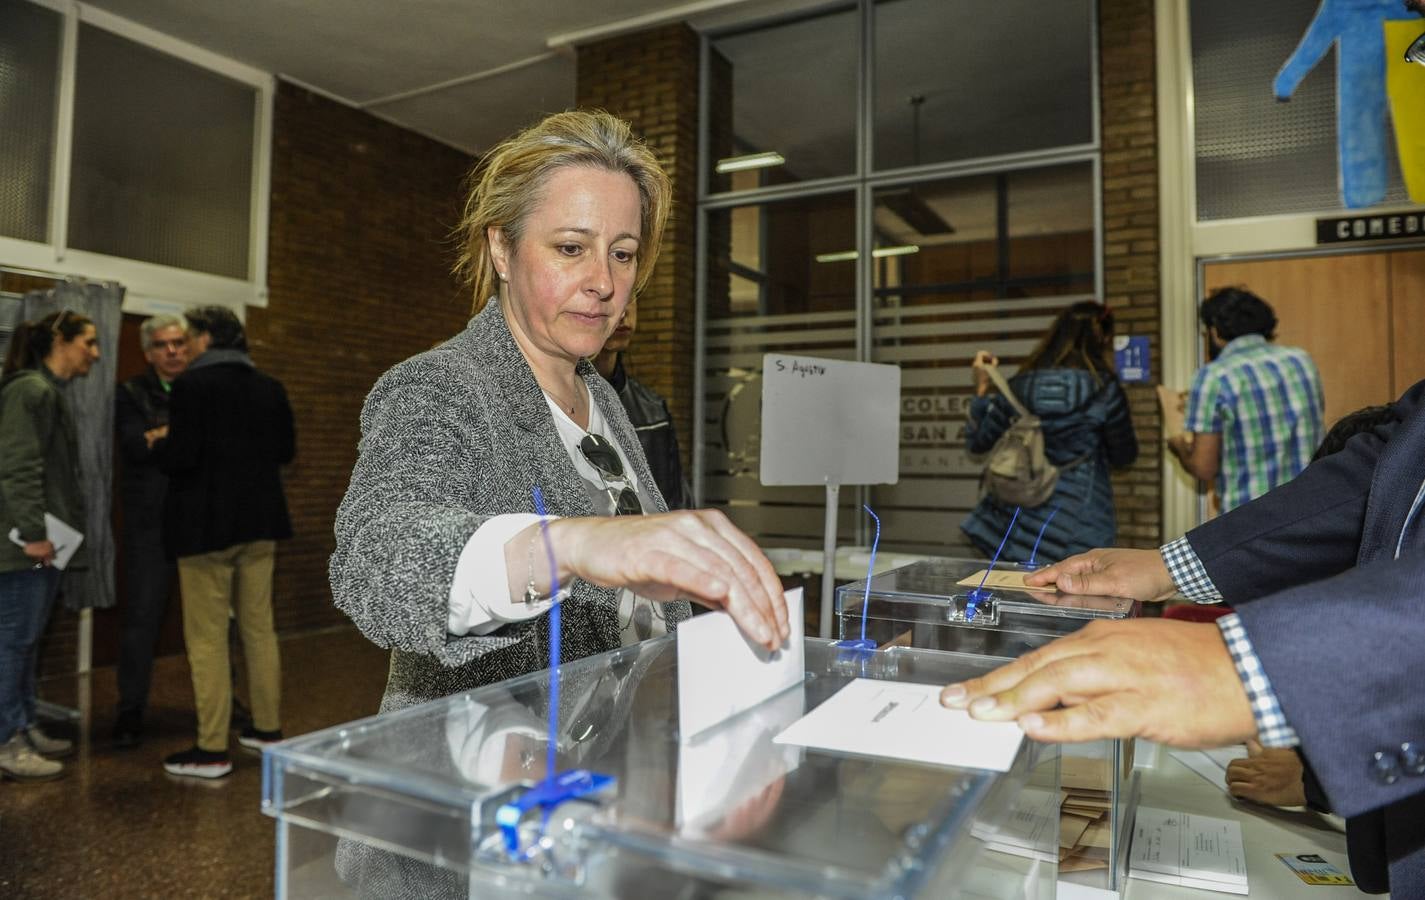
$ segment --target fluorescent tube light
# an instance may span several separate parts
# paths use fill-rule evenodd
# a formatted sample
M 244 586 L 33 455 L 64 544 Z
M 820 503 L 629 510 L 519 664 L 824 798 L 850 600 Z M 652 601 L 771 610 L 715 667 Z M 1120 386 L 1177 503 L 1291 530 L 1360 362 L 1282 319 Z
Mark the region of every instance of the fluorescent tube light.
M 921 247 L 911 244 L 877 248 L 872 251 L 872 258 L 883 258 L 918 253 Z M 825 263 L 856 260 L 859 252 L 851 250 L 816 255 L 815 260 L 820 263 Z
M 739 171 L 777 166 L 785 163 L 785 158 L 779 153 L 771 151 L 747 155 L 719 159 L 714 170 L 719 174 L 724 174 Z

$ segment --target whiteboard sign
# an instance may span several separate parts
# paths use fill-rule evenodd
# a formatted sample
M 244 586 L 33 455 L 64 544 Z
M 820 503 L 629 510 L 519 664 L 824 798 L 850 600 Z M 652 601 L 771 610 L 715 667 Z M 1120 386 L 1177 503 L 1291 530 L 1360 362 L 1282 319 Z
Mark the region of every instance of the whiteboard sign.
M 766 353 L 763 363 L 761 482 L 766 485 L 850 485 L 895 483 L 898 479 L 901 370 L 898 366 Z

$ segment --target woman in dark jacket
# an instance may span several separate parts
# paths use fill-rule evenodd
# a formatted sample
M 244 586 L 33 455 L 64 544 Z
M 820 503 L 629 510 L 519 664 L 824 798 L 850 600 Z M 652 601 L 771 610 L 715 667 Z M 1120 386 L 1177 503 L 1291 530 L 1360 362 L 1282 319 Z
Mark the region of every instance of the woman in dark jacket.
M 1113 369 L 1111 353 L 1113 315 L 1105 305 L 1085 300 L 1064 311 L 1008 384 L 1023 405 L 1041 419 L 1047 459 L 1061 470 L 1053 496 L 1039 507 L 1023 509 L 1003 551 L 1003 560 L 1029 562 L 1040 527 L 1049 521 L 1034 561 L 1042 564 L 1115 542 L 1116 523 L 1109 469 L 1130 465 L 1139 451 L 1125 395 Z M 986 351 L 979 351 L 973 363 L 977 394 L 970 406 L 966 442 L 971 453 L 988 453 L 1016 417 L 1009 402 L 1000 394 L 990 395 L 990 379 L 983 366 L 999 362 Z M 1015 511 L 987 494 L 960 527 L 976 547 L 988 557 L 996 551 Z
M 18 780 L 44 780 L 62 775 L 61 765 L 43 756 L 61 756 L 73 751 L 71 742 L 46 736 L 36 724 L 35 650 L 59 587 L 59 573 L 51 562 L 65 550 L 49 541 L 45 517 L 47 513 L 76 528 L 85 522 L 75 428 L 63 390 L 71 378 L 85 376 L 100 354 L 94 325 L 88 318 L 65 311 L 22 325 L 15 331 L 0 383 L 0 774 Z M 82 544 L 68 561 L 70 567 L 82 567 L 84 550 Z

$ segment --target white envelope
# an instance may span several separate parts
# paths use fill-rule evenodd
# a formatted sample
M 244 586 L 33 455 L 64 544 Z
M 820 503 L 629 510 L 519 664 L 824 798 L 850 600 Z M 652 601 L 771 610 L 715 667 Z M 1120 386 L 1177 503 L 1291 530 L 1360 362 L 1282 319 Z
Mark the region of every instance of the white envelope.
M 679 624 L 677 630 L 680 739 L 687 740 L 804 680 L 803 591 L 797 588 L 784 593 L 792 633 L 777 651 L 771 653 L 744 637 L 731 617 L 724 611 L 696 616 Z
M 973 719 L 964 711 L 945 708 L 938 703 L 941 686 L 857 678 L 774 739 L 776 743 L 801 745 L 810 748 L 939 765 L 1009 771 L 1024 736 L 1016 722 L 986 722 Z
M 798 686 L 781 693 L 750 710 L 696 736 L 679 742 L 676 818 L 679 833 L 691 837 L 701 836 L 742 804 L 750 802 L 773 783 L 799 767 L 803 752 L 799 746 L 772 746 L 772 738 L 804 713 L 804 687 Z

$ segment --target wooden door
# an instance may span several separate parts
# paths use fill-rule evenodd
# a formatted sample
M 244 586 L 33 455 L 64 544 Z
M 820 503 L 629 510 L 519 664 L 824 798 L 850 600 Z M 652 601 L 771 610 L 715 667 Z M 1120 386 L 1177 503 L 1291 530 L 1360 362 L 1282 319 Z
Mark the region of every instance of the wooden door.
M 1345 415 L 1364 406 L 1386 403 L 1398 397 L 1397 373 L 1392 366 L 1392 331 L 1398 336 L 1404 330 L 1398 321 L 1392 324 L 1391 282 L 1393 268 L 1408 273 L 1425 289 L 1425 259 L 1396 263 L 1389 253 L 1356 254 L 1207 264 L 1203 288 L 1209 293 L 1220 286 L 1244 286 L 1271 304 L 1279 320 L 1277 342 L 1306 348 L 1320 369 L 1326 403 L 1326 428 Z M 1418 330 L 1425 301 L 1417 291 L 1414 321 Z M 1414 371 L 1421 369 L 1418 335 Z M 1410 255 L 1425 257 L 1425 251 Z
M 1398 396 L 1415 383 L 1425 378 L 1425 250 L 1392 252 L 1390 274 L 1391 286 L 1392 355 L 1393 395 Z

